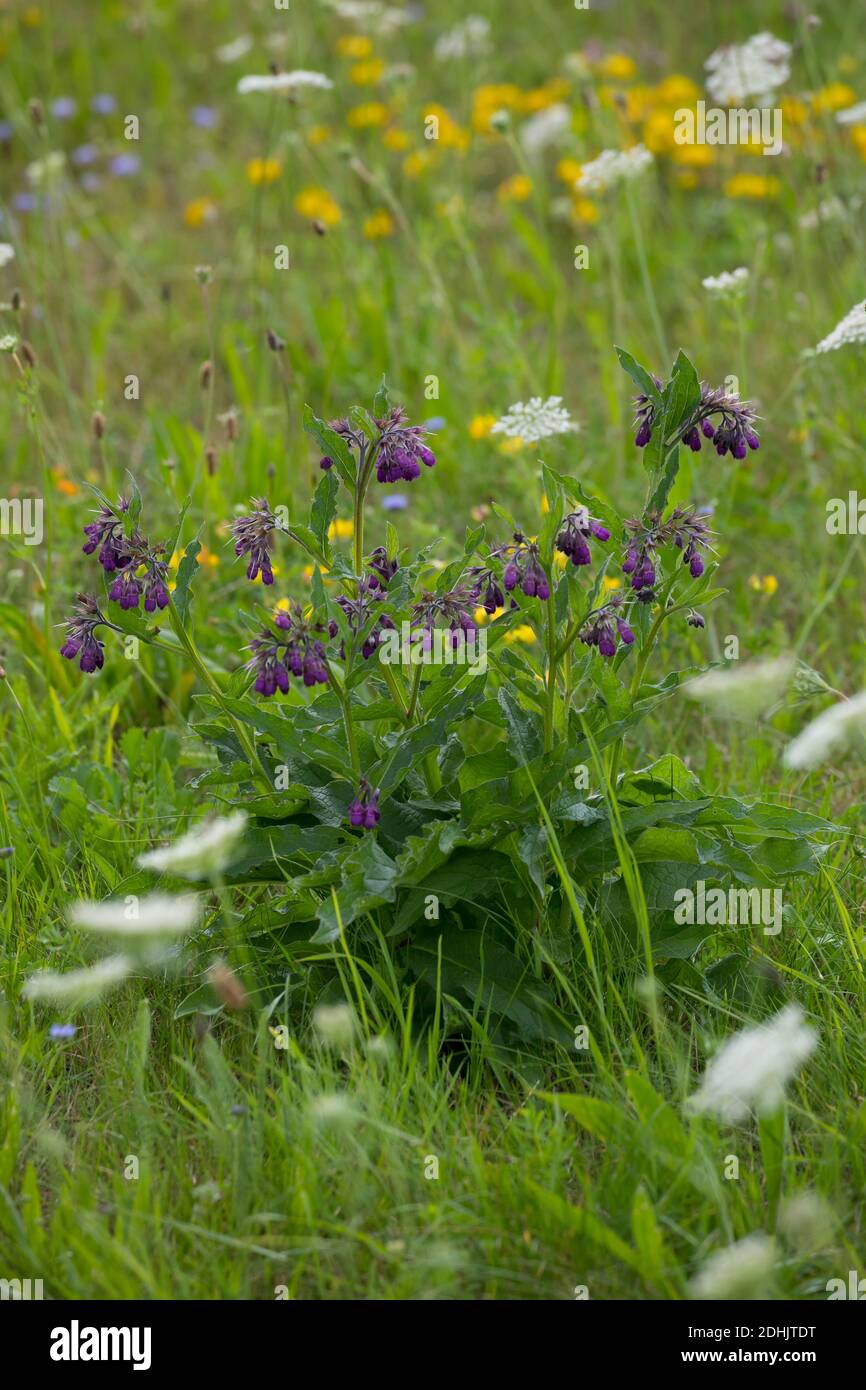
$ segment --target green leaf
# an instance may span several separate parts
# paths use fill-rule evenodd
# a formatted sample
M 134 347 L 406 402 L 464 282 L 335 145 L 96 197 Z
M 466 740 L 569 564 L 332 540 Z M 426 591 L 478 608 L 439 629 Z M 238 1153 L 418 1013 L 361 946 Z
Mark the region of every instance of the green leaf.
M 326 563 L 330 557 L 330 546 L 328 532 L 336 514 L 339 483 L 333 469 L 324 472 L 316 489 L 310 512 L 310 528 L 316 539 Z
M 615 351 L 621 365 L 641 392 L 646 395 L 656 403 L 657 407 L 661 405 L 661 394 L 652 376 L 632 355 L 622 348 L 615 346 Z
M 348 445 L 343 437 L 315 415 L 310 406 L 306 405 L 304 409 L 303 423 L 305 431 L 315 438 L 320 446 L 323 456 L 331 457 L 337 470 L 350 488 L 354 488 L 356 464 Z
M 201 543 L 195 538 L 187 546 L 177 570 L 176 586 L 172 595 L 172 599 L 182 623 L 186 625 L 192 598 L 192 585 L 199 567 L 197 557 L 201 549 Z

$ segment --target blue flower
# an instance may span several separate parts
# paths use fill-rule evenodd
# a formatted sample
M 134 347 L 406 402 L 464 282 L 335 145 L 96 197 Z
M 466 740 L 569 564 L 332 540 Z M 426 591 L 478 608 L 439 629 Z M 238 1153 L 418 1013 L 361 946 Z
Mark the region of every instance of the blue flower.
M 62 97 L 55 100 L 51 105 L 51 113 L 57 120 L 65 120 L 73 118 L 77 111 L 77 104 L 71 97 Z
M 212 129 L 218 124 L 219 118 L 218 112 L 214 108 L 203 105 L 195 105 L 189 113 L 194 124 L 203 129 Z
M 53 1040 L 70 1039 L 75 1037 L 77 1030 L 76 1026 L 69 1024 L 52 1024 L 49 1030 L 49 1035 Z
M 98 94 L 91 100 L 91 108 L 94 113 L 104 115 L 110 114 L 116 110 L 116 100 L 111 94 Z
M 119 177 L 124 177 L 132 175 L 138 172 L 141 166 L 141 161 L 138 155 L 131 153 L 124 153 L 114 157 L 109 166 L 112 174 Z

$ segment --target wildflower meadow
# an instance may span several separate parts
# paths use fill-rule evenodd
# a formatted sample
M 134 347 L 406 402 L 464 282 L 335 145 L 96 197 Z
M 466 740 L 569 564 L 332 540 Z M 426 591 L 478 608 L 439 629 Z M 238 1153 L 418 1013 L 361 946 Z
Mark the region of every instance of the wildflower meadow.
M 734 1328 L 746 1315 L 700 1304 L 766 1302 L 768 1322 L 815 1324 L 807 1305 L 866 1297 L 866 1068 L 864 482 L 866 35 L 857 4 L 537 0 L 530 6 L 449 0 L 6 1 L 0 16 L 0 1276 L 3 1301 L 542 1301 L 690 1305 L 671 1344 L 678 1362 L 707 1326 Z M 51 1361 L 113 1359 L 97 1327 L 56 1327 Z M 804 1328 L 772 1356 L 816 1360 Z M 739 1359 L 771 1359 L 757 1334 Z

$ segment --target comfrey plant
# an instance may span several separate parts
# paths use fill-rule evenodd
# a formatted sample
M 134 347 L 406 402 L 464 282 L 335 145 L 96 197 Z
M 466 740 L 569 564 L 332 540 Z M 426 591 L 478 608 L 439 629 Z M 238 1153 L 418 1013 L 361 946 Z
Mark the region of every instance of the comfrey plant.
M 134 635 L 154 647 L 157 661 L 187 658 L 205 687 L 195 698 L 194 726 L 214 756 L 200 783 L 249 816 L 224 875 L 226 882 L 278 883 L 272 908 L 298 959 L 306 940 L 321 975 L 322 946 L 352 928 L 354 952 L 392 938 L 404 980 L 417 982 L 416 1016 L 433 1007 L 437 989 L 500 1018 L 503 1041 L 569 1039 L 541 970 L 521 962 L 519 942 L 546 921 L 573 924 L 591 965 L 592 949 L 574 883 L 597 916 L 631 924 L 651 972 L 660 952 L 682 962 L 701 940 L 670 948 L 675 890 L 693 865 L 705 882 L 737 875 L 768 887 L 778 861 L 769 840 L 826 828 L 815 816 L 708 795 L 670 753 L 648 770 L 620 772 L 627 738 L 694 673 L 704 607 L 716 598 L 714 539 L 706 509 L 670 500 L 681 449 L 712 433 L 735 458 L 758 442 L 750 407 L 701 383 L 682 353 L 665 384 L 619 352 L 638 389 L 639 436 L 649 486 L 641 513 L 625 518 L 568 472 L 540 464 L 544 504 L 538 528 L 493 504 L 494 536 L 482 524 L 467 529 L 462 551 L 434 560 L 432 545 L 412 555 L 390 522 L 368 545 L 366 505 L 369 489 L 399 483 L 419 486 L 436 461 L 424 435 L 380 388 L 371 412 L 358 408 L 328 424 L 307 408 L 303 424 L 316 443 L 322 472 L 305 522 L 261 496 L 230 524 L 235 552 L 261 603 L 249 619 L 246 655 L 231 678 L 217 677 L 197 645 L 192 619 L 198 541 L 187 544 L 170 593 L 165 558 L 176 552 L 187 510 L 164 546 L 151 545 L 141 529 L 138 491 L 114 504 L 103 497 L 84 546 L 104 570 L 103 594 L 79 597 L 62 651 L 88 673 L 103 667 L 105 634 Z M 682 831 L 672 869 L 658 845 L 641 868 L 645 882 L 653 877 L 657 920 L 633 907 L 618 869 L 629 845 L 656 826 Z M 285 989 L 284 957 L 262 944 L 259 915 L 253 928 L 264 982 Z M 686 654 L 686 666 L 650 677 L 649 668 L 670 631 Z M 331 540 L 340 494 L 348 494 L 353 522 L 350 554 Z M 277 594 L 277 578 L 302 568 L 312 571 L 305 593 Z M 481 637 L 486 643 L 484 664 L 469 659 Z

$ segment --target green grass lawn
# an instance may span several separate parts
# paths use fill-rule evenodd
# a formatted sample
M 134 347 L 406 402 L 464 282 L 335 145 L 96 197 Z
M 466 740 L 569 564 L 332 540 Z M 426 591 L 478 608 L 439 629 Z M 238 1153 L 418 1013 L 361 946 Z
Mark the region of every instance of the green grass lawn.
M 827 529 L 828 504 L 859 488 L 864 445 L 862 336 L 833 351 L 811 352 L 863 298 L 862 207 L 866 192 L 866 99 L 866 42 L 855 6 L 827 0 L 817 26 L 782 2 L 690 7 L 686 3 L 473 5 L 474 26 L 458 3 L 242 7 L 223 0 L 50 4 L 0 7 L 0 426 L 4 447 L 0 584 L 0 1278 L 39 1278 L 54 1299 L 682 1299 L 700 1295 L 825 1300 L 828 1280 L 866 1271 L 866 955 L 863 920 L 863 742 L 856 730 L 811 769 L 784 761 L 792 737 L 864 688 L 862 541 Z M 373 547 L 398 548 L 417 603 L 467 557 L 518 527 L 542 546 L 563 478 L 618 522 L 645 509 L 648 455 L 633 446 L 634 389 L 615 344 L 665 382 L 681 349 L 704 381 L 755 405 L 761 446 L 742 459 L 683 448 L 669 501 L 709 519 L 714 557 L 703 627 L 660 623 L 650 665 L 632 671 L 657 635 L 648 603 L 633 655 L 620 648 L 614 667 L 572 636 L 569 613 L 535 598 L 492 622 L 486 693 L 423 741 L 445 700 L 444 681 L 353 684 L 351 659 L 325 694 L 297 686 L 250 715 L 242 651 L 279 598 L 331 616 Z M 300 763 L 319 759 L 330 777 L 303 783 L 293 825 L 320 835 L 302 865 L 253 856 L 193 876 L 200 919 L 181 947 L 135 953 L 123 984 L 85 1004 L 28 997 L 36 972 L 88 970 L 103 953 L 70 914 L 76 902 L 135 901 L 155 885 L 136 860 L 212 816 L 248 811 L 260 836 L 279 818 L 268 782 L 284 735 Z M 138 497 L 144 529 L 164 543 L 172 600 L 137 647 L 135 620 L 106 638 L 105 669 L 89 676 L 59 653 L 75 594 L 105 587 L 82 533 L 99 501 Z M 708 95 L 704 60 L 765 30 L 791 45 L 771 106 L 782 115 L 783 150 L 675 143 L 675 112 Z M 305 404 L 325 421 L 371 404 L 383 378 L 412 423 L 426 423 L 437 463 L 410 485 L 370 485 L 363 530 L 304 422 Z M 790 1073 L 784 1105 L 726 1120 L 691 1103 L 719 1048 L 796 1005 L 815 1046 Z M 779 932 L 719 922 L 689 945 L 670 945 L 670 896 L 694 853 L 715 883 L 771 882 L 783 893 Z M 318 563 L 295 542 L 276 548 L 273 589 L 247 583 L 228 528 L 259 497 L 304 525 L 313 496 L 328 501 Z M 369 858 L 459 812 L 463 878 L 445 891 L 423 873 L 376 897 Z M 695 704 L 677 686 L 704 666 L 753 667 L 785 656 L 787 685 L 738 718 L 734 695 Z M 802 815 L 758 831 L 724 820 L 724 856 L 692 822 L 638 825 L 640 808 L 700 799 Z M 536 442 L 491 429 L 512 404 L 558 396 L 577 428 Z M 381 827 L 355 833 L 332 801 L 375 756 L 384 770 Z M 641 142 L 653 157 L 642 173 L 607 190 L 575 187 L 590 160 Z M 592 543 L 597 602 L 630 594 L 617 535 Z M 238 91 L 241 78 L 299 69 L 328 77 L 289 92 Z M 481 971 L 449 972 L 448 942 L 481 939 Z M 745 267 L 742 293 L 715 295 L 704 279 Z M 443 899 L 422 940 L 415 927 L 425 888 Z M 580 836 L 595 823 L 610 851 L 602 862 Z M 15 519 L 40 504 L 40 543 Z M 571 747 L 590 770 L 585 794 L 572 777 Z M 503 942 L 521 979 L 496 974 Z M 713 1259 L 746 1238 L 726 1276 Z M 575 604 L 577 580 L 552 564 Z

